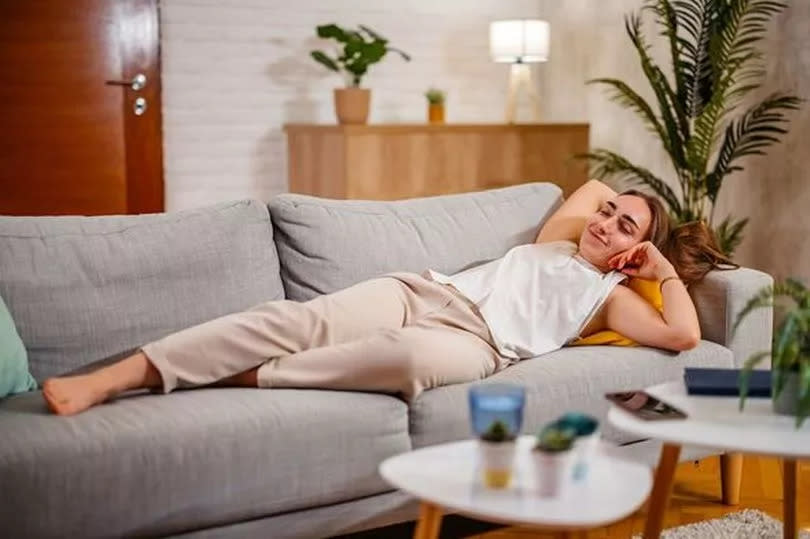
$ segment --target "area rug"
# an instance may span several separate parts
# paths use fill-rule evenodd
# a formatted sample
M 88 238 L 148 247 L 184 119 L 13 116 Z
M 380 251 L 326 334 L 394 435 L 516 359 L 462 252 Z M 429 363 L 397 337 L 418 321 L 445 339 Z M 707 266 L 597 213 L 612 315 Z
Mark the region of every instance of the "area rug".
M 782 537 L 782 522 L 758 510 L 747 509 L 742 511 L 729 514 L 721 518 L 698 522 L 664 530 L 661 535 L 662 539 L 751 539 L 777 539 Z M 802 531 L 798 534 L 800 539 L 810 539 L 810 533 Z M 636 535 L 633 539 L 640 539 L 642 535 Z

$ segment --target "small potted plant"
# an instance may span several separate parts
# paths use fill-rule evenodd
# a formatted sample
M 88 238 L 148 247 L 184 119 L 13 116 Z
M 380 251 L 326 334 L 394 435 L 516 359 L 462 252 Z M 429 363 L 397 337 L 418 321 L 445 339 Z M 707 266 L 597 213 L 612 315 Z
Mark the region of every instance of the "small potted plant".
M 511 482 L 513 466 L 516 451 L 515 434 L 510 431 L 506 423 L 501 420 L 494 420 L 486 431 L 479 436 L 479 452 L 484 484 L 488 488 L 506 488 Z
M 432 124 L 440 124 L 444 123 L 445 115 L 445 93 L 441 90 L 437 88 L 431 87 L 425 93 L 428 103 L 428 121 Z
M 336 24 L 318 25 L 316 29 L 319 38 L 334 39 L 344 47 L 334 58 L 319 50 L 311 51 L 312 58 L 329 69 L 338 73 L 343 72 L 346 77 L 347 88 L 334 90 L 336 115 L 341 124 L 365 124 L 368 118 L 370 103 L 370 90 L 360 88 L 361 81 L 370 66 L 382 60 L 389 51 L 397 52 L 405 61 L 410 61 L 410 56 L 404 52 L 388 45 L 388 40 L 366 26 L 360 24 L 357 30 L 342 28 Z
M 597 451 L 600 439 L 599 424 L 597 419 L 587 414 L 575 412 L 567 412 L 550 425 L 563 430 L 572 430 L 576 436 L 574 442 L 574 461 L 573 476 L 575 480 L 582 480 L 586 476 L 589 464 Z
M 572 478 L 572 470 L 574 463 L 573 453 L 572 449 L 576 438 L 576 431 L 566 428 L 561 428 L 552 425 L 546 428 L 537 436 L 537 440 L 533 450 L 536 485 L 538 493 L 542 496 L 556 496 L 561 494 Z
M 734 326 L 735 331 L 744 318 L 755 309 L 767 306 L 773 306 L 776 298 L 781 297 L 787 298 L 793 305 L 784 312 L 784 317 L 774 332 L 771 350 L 760 351 L 747 359 L 743 366 L 739 381 L 740 397 L 740 410 L 744 406 L 751 371 L 766 358 L 771 357 L 771 377 L 773 408 L 776 413 L 795 416 L 798 429 L 810 413 L 810 290 L 794 278 L 786 280 L 761 289 L 746 305 L 738 316 Z

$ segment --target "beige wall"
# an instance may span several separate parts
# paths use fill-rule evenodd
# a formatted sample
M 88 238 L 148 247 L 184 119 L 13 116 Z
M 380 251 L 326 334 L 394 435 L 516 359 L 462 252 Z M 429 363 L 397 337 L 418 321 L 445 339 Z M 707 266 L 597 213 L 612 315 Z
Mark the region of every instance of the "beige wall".
M 672 172 L 662 151 L 628 111 L 609 101 L 599 86 L 585 86 L 584 81 L 596 77 L 615 77 L 626 81 L 647 97 L 651 97 L 624 29 L 623 15 L 641 6 L 641 0 L 541 0 L 540 16 L 550 21 L 552 29 L 552 49 L 550 61 L 539 70 L 545 118 L 552 121 L 591 121 L 591 145 L 614 149 L 671 179 Z M 743 245 L 739 248 L 737 259 L 743 264 L 761 269 L 779 277 L 795 274 L 810 284 L 810 126 L 810 102 L 793 116 L 790 132 L 783 144 L 773 147 L 766 157 L 750 160 L 745 171 L 729 178 L 724 186 L 717 214 L 722 217 L 728 212 L 751 218 Z M 789 9 L 776 19 L 767 40 L 762 46 L 767 65 L 767 74 L 762 96 L 777 90 L 789 91 L 810 99 L 810 4 L 810 0 L 793 0 Z M 664 60 L 667 52 L 660 47 L 661 41 L 651 29 L 647 34 L 656 44 L 656 57 Z

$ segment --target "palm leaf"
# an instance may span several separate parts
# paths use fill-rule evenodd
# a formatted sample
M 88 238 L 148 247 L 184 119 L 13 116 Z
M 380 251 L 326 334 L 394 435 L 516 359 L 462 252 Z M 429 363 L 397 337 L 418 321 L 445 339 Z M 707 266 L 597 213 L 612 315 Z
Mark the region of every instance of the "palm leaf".
M 649 52 L 649 47 L 641 31 L 641 21 L 637 14 L 632 14 L 625 18 L 625 28 L 638 54 L 642 69 L 656 97 L 663 124 L 666 130 L 671 150 L 670 155 L 676 170 L 680 173 L 686 164 L 683 151 L 684 143 L 689 137 L 689 122 L 679 103 L 676 95 L 663 72 L 653 61 Z
M 651 130 L 658 134 L 666 150 L 670 152 L 670 143 L 669 138 L 665 129 L 656 116 L 652 108 L 647 101 L 628 85 L 621 80 L 609 78 L 599 78 L 586 81 L 589 84 L 603 84 L 610 87 L 610 98 L 614 101 L 636 112 L 646 126 Z
M 785 2 L 773 0 L 730 0 L 728 4 L 728 10 L 722 13 L 728 14 L 728 24 L 723 27 L 720 36 L 721 46 L 718 52 L 720 60 L 732 61 L 739 57 L 748 55 L 754 51 L 754 45 L 763 38 L 767 30 L 767 22 L 773 16 L 784 10 L 788 6 Z
M 662 180 L 656 176 L 649 170 L 634 164 L 622 156 L 611 151 L 603 149 L 596 149 L 593 152 L 576 156 L 587 159 L 595 166 L 591 172 L 596 178 L 601 179 L 612 177 L 622 180 L 627 180 L 648 186 L 652 189 L 669 205 L 671 212 L 677 215 L 682 214 L 682 208 L 680 202 L 672 189 Z
M 751 373 L 756 365 L 760 363 L 764 359 L 768 358 L 770 355 L 770 351 L 761 351 L 748 358 L 744 363 L 738 378 L 738 385 L 740 397 L 739 408 L 742 412 L 747 397 L 749 386 Z
M 773 288 L 775 297 L 788 297 L 794 301 L 801 309 L 808 309 L 808 302 L 810 302 L 810 291 L 798 280 L 792 278 L 788 278 L 783 281 L 775 284 Z
M 709 44 L 714 22 L 715 0 L 701 0 L 685 1 L 674 2 L 674 11 L 681 28 L 683 28 L 690 39 L 680 38 L 681 52 L 680 70 L 682 70 L 685 88 L 684 105 L 688 117 L 695 118 L 700 114 L 711 97 L 714 78 L 711 60 L 709 54 Z
M 775 297 L 787 297 L 791 299 L 798 305 L 800 309 L 805 311 L 810 309 L 810 290 L 804 284 L 797 280 L 792 278 L 788 278 L 784 280 L 762 288 L 749 300 L 737 316 L 732 329 L 732 334 L 736 331 L 739 325 L 746 316 L 752 311 L 758 308 L 765 307 L 772 307 Z
M 793 354 L 791 346 L 795 341 L 796 334 L 798 329 L 797 316 L 795 312 L 791 311 L 786 316 L 784 320 L 777 330 L 774 341 L 774 351 L 773 349 L 774 358 L 784 362 L 787 354 Z M 786 359 L 790 361 L 790 355 Z M 798 350 L 796 350 L 796 355 L 798 354 Z
M 713 204 L 715 202 L 723 180 L 726 176 L 743 168 L 733 164 L 746 155 L 764 155 L 763 149 L 780 141 L 779 136 L 788 132 L 780 125 L 787 123 L 788 119 L 782 111 L 798 109 L 803 100 L 791 95 L 772 95 L 748 110 L 737 120 L 728 125 L 714 168 L 707 176 L 707 195 Z
M 712 151 L 720 135 L 718 127 L 727 111 L 728 99 L 737 95 L 740 88 L 734 88 L 735 77 L 745 61 L 741 60 L 729 66 L 720 78 L 716 80 L 712 95 L 709 101 L 695 120 L 692 137 L 688 142 L 686 153 L 690 168 L 697 176 L 702 178 L 706 174 L 708 161 Z M 741 88 L 751 88 L 748 84 Z
M 686 74 L 682 68 L 681 52 L 685 41 L 678 36 L 679 28 L 679 22 L 677 13 L 669 0 L 649 0 L 643 9 L 649 9 L 655 13 L 658 24 L 661 28 L 661 35 L 664 35 L 668 40 L 675 84 L 675 94 L 680 107 L 686 110 L 687 95 L 687 89 L 685 77 Z
M 774 290 L 774 286 L 766 286 L 761 289 L 751 298 L 748 301 L 741 311 L 737 315 L 735 322 L 732 328 L 732 336 L 736 333 L 738 327 L 746 316 L 751 312 L 756 309 L 764 307 L 769 307 L 773 306 Z
M 739 220 L 733 221 L 729 215 L 714 229 L 715 236 L 717 240 L 720 250 L 730 258 L 743 239 L 742 233 L 749 220 L 747 217 Z
M 707 49 L 710 62 L 713 82 L 712 96 L 696 120 L 694 128 L 694 142 L 686 152 L 693 170 L 706 174 L 709 155 L 720 134 L 717 129 L 727 112 L 747 93 L 759 85 L 750 83 L 761 78 L 762 70 L 757 66 L 749 67 L 749 62 L 759 59 L 762 55 L 752 46 L 763 37 L 766 30 L 765 20 L 785 8 L 785 3 L 773 0 L 711 0 L 707 5 L 711 13 L 711 32 Z

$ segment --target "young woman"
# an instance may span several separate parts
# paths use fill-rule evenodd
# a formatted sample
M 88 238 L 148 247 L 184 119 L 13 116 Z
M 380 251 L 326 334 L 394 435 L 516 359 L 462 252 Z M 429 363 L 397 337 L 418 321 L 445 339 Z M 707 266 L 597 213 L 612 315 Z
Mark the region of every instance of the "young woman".
M 698 319 L 686 286 L 726 260 L 717 250 L 706 227 L 694 223 L 671 231 L 666 211 L 658 199 L 632 190 L 618 195 L 599 181 L 591 181 L 576 191 L 543 226 L 533 244 L 516 246 L 501 258 L 449 276 L 433 271 L 388 274 L 303 303 L 285 300 L 269 302 L 195 326 L 146 345 L 130 357 L 86 375 L 48 379 L 42 391 L 52 412 L 65 415 L 78 413 L 130 389 L 151 388 L 168 392 L 178 387 L 198 387 L 212 384 L 269 388 L 312 388 L 387 392 L 412 401 L 425 389 L 484 378 L 518 361 L 555 350 L 575 339 L 607 328 L 643 344 L 678 351 L 695 347 L 701 338 Z M 663 315 L 628 287 L 618 286 L 628 275 L 658 281 L 663 295 Z

